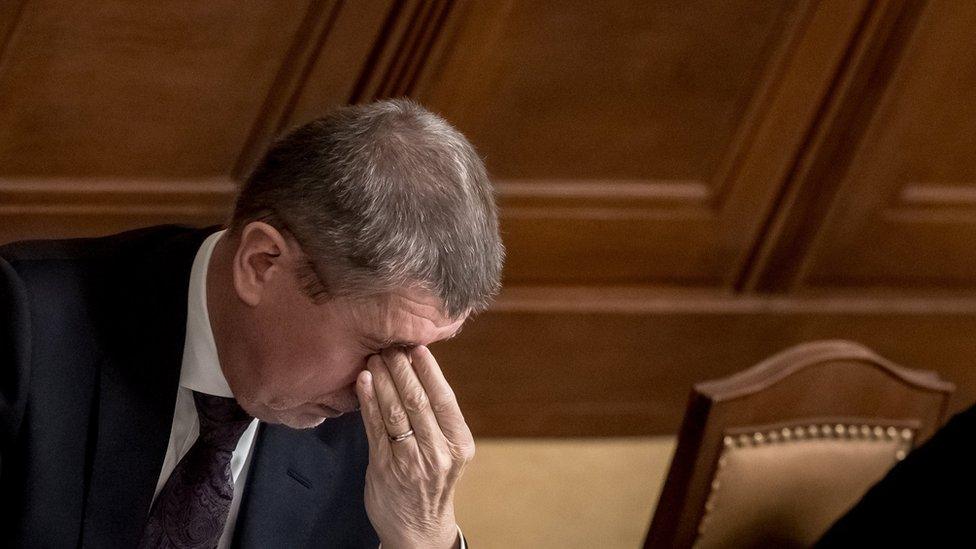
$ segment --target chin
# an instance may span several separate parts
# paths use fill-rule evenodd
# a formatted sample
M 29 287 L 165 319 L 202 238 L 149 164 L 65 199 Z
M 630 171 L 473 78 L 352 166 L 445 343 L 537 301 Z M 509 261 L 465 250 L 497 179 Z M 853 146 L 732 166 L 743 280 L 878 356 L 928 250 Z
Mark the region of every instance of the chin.
M 308 429 L 316 427 L 323 423 L 326 419 L 337 417 L 345 412 L 328 406 L 308 403 L 292 407 L 277 407 L 241 399 L 241 405 L 249 414 L 265 423 L 280 424 L 293 429 Z
M 280 424 L 293 429 L 310 429 L 319 426 L 327 419 L 334 416 L 329 414 L 317 413 L 312 413 L 301 408 L 296 409 L 276 410 L 265 408 L 261 416 L 255 416 L 262 421 L 273 424 Z
M 309 429 L 314 428 L 322 424 L 328 418 L 306 414 L 299 414 L 297 415 L 281 418 L 281 424 L 293 429 Z

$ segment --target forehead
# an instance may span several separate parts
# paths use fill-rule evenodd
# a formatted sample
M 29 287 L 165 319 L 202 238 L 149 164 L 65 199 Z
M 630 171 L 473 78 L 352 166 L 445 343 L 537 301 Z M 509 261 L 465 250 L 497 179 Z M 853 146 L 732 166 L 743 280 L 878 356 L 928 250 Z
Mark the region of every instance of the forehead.
M 382 296 L 360 300 L 354 308 L 357 326 L 363 335 L 376 339 L 380 342 L 390 341 L 415 345 L 425 345 L 451 337 L 460 329 L 467 317 L 467 313 L 456 318 L 448 317 L 442 310 L 440 300 L 427 292 L 416 290 L 401 290 Z

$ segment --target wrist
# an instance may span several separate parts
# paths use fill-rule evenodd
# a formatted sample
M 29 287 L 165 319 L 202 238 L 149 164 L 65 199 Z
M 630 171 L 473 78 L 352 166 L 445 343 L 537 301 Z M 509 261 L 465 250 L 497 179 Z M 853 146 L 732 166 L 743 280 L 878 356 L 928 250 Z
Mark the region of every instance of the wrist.
M 381 541 L 380 548 L 385 549 L 457 549 L 462 548 L 460 527 L 455 524 L 439 534 L 429 534 L 425 535 L 417 534 L 403 534 L 396 536 L 390 536 L 390 538 L 381 537 Z

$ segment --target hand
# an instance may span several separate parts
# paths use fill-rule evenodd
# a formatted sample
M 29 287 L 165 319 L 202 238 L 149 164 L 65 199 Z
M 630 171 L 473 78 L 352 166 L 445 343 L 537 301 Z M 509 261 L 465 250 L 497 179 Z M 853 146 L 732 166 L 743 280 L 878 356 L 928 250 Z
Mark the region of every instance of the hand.
M 368 359 L 367 370 L 359 375 L 356 386 L 368 439 L 370 457 L 366 475 L 365 504 L 368 516 L 379 536 L 384 549 L 458 547 L 460 543 L 454 512 L 453 499 L 455 486 L 465 466 L 474 457 L 474 440 L 462 415 L 453 392 L 434 358 L 426 347 L 419 346 L 409 350 L 389 349 Z M 396 443 L 389 437 L 407 433 L 412 428 L 415 434 Z

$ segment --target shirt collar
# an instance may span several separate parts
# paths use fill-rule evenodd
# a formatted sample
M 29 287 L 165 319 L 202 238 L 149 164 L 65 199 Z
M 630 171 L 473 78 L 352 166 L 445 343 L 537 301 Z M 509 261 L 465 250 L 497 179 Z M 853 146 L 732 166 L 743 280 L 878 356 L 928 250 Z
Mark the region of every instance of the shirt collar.
M 225 397 L 234 397 L 221 369 L 207 306 L 207 272 L 212 253 L 218 241 L 225 231 L 218 231 L 207 238 L 200 247 L 193 261 L 189 284 L 186 335 L 180 381 L 181 387 L 207 394 Z

